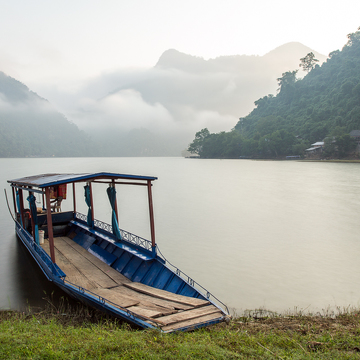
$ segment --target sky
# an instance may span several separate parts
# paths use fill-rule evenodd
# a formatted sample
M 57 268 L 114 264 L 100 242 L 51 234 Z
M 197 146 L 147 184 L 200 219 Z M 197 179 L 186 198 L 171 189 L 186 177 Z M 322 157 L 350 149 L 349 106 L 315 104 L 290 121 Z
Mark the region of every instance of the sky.
M 35 91 L 41 91 L 45 84 L 75 92 L 85 80 L 120 69 L 135 68 L 149 68 L 155 65 L 158 59 L 165 50 L 173 48 L 185 53 L 209 59 L 224 55 L 262 55 L 287 42 L 297 41 L 325 55 L 334 50 L 341 49 L 347 40 L 346 35 L 357 30 L 360 25 L 360 0 L 305 0 L 301 1 L 277 0 L 151 0 L 98 0 L 0 0 L 0 70 L 24 83 Z

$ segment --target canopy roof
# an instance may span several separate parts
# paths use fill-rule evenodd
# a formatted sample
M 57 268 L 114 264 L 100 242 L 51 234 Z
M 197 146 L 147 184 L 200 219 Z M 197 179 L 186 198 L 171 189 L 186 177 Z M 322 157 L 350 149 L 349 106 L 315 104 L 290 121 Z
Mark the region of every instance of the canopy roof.
M 8 180 L 8 183 L 16 184 L 18 185 L 35 187 L 42 188 L 63 184 L 84 181 L 88 181 L 104 179 L 111 180 L 121 179 L 132 180 L 139 180 L 152 181 L 157 179 L 157 177 L 144 176 L 121 174 L 101 172 L 99 173 L 91 173 L 69 174 L 43 174 L 31 176 L 26 177 L 12 180 Z

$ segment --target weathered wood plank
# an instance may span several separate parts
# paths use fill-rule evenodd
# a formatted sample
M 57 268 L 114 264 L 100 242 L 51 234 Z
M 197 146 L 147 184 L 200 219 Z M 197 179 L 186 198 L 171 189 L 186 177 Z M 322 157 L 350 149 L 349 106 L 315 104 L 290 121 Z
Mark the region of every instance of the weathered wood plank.
M 129 303 L 119 303 L 120 306 L 125 307 L 132 306 L 139 303 L 144 306 L 150 309 L 156 310 L 163 316 L 175 313 L 179 310 L 185 310 L 192 309 L 193 307 L 186 305 L 161 299 L 144 294 L 132 289 L 121 286 L 110 287 L 111 292 L 104 292 L 100 293 L 98 285 L 94 282 L 89 280 L 75 267 L 72 264 L 65 256 L 56 249 L 57 255 L 57 263 L 67 275 L 67 280 L 73 283 L 88 289 L 109 300 L 117 304 L 116 297 L 118 296 L 122 298 L 126 296 Z M 88 260 L 94 260 L 101 263 L 100 266 L 102 271 L 107 272 L 109 270 L 117 273 L 122 276 L 118 272 L 102 262 L 84 249 L 79 245 L 66 238 L 62 237 L 59 242 L 55 238 L 55 247 L 59 243 L 59 246 L 62 240 L 68 244 L 71 248 L 88 257 Z M 49 248 L 48 242 L 45 242 L 44 246 Z M 67 262 L 70 266 L 70 268 L 65 265 Z M 78 251 L 80 247 L 82 250 Z
M 66 242 L 60 237 L 55 240 L 57 249 L 78 269 L 80 273 L 84 274 L 89 280 L 93 281 L 98 284 L 98 287 L 105 288 L 113 287 L 117 285 L 115 281 L 105 274 L 89 260 L 83 257 L 80 253 L 76 252 L 73 248 L 68 246 Z
M 67 237 L 62 237 L 63 240 L 71 247 L 82 255 L 89 260 L 96 266 L 112 279 L 118 284 L 120 285 L 124 283 L 130 283 L 131 281 L 119 272 L 103 262 L 99 259 L 90 253 L 88 251 L 78 244 L 74 242 L 74 241 Z
M 189 297 L 172 293 L 165 290 L 161 290 L 136 282 L 132 283 L 124 284 L 125 286 L 140 292 L 163 299 L 188 305 L 195 307 L 203 306 L 210 303 L 208 302 L 210 301 Z
M 223 317 L 223 313 L 220 311 L 217 312 L 209 315 L 202 316 L 194 319 L 180 322 L 173 324 L 161 327 L 162 331 L 171 331 L 183 328 L 184 327 L 189 327 L 193 326 L 195 329 L 196 325 L 212 321 L 213 320 Z
M 153 296 L 144 294 L 137 291 L 128 287 L 123 286 L 119 286 L 113 289 L 129 296 L 140 300 L 142 304 L 146 304 L 147 305 L 151 304 L 154 306 L 162 307 L 172 311 L 175 310 L 186 310 L 193 309 L 194 307 L 174 302 L 154 297 Z
M 61 253 L 56 248 L 58 264 L 64 271 L 67 275 L 67 280 L 73 283 L 88 289 L 110 301 L 124 308 L 138 304 L 149 309 L 156 311 L 163 316 L 172 314 L 177 312 L 174 306 L 183 310 L 192 309 L 189 306 L 152 297 L 122 286 L 111 287 L 111 289 L 99 288 L 97 284 L 89 280 L 75 268 L 69 260 Z M 102 271 L 106 273 L 111 272 L 115 272 L 123 277 L 123 275 L 118 273 L 116 270 L 105 264 L 84 249 L 79 245 L 63 237 L 61 239 L 65 241 L 74 251 L 78 251 L 83 257 L 85 254 L 89 261 L 94 260 L 101 263 L 100 266 Z M 71 266 L 69 267 L 64 266 L 67 262 Z M 55 238 L 55 246 L 59 243 Z M 49 245 L 45 243 L 47 247 L 49 248 Z M 80 247 L 83 251 L 79 250 Z M 126 280 L 130 282 L 127 278 Z
M 62 269 L 66 275 L 66 279 L 70 282 L 77 285 L 87 289 L 91 290 L 98 287 L 96 283 L 90 280 L 75 267 L 62 253 L 58 251 L 55 246 L 55 256 L 57 265 Z M 50 251 L 49 244 L 48 240 L 46 240 L 42 246 L 45 251 L 50 255 Z
M 219 311 L 219 309 L 213 305 L 209 305 L 203 307 L 190 310 L 186 311 L 179 312 L 175 314 L 164 316 L 159 318 L 162 322 L 168 325 L 178 322 L 197 318 L 205 315 L 209 315 L 211 314 Z
M 104 289 L 98 288 L 91 291 L 98 295 L 118 305 L 123 308 L 132 307 L 139 304 L 139 301 L 137 300 L 124 295 L 118 292 L 114 292 L 113 290 L 109 289 Z
M 206 300 L 188 297 L 171 293 L 167 291 L 158 289 L 139 283 L 133 283 L 118 272 L 91 254 L 79 245 L 67 237 L 55 238 L 55 248 L 57 264 L 67 275 L 67 279 L 73 283 L 83 287 L 123 308 L 126 308 L 147 321 L 153 322 L 161 326 L 164 331 L 169 331 L 179 329 L 183 327 L 194 326 L 198 324 L 216 319 L 223 316 L 221 311 Z M 49 246 L 46 241 L 43 247 L 49 254 Z
M 131 311 L 136 314 L 150 318 L 153 318 L 157 316 L 161 315 L 161 312 L 154 310 L 141 306 L 132 306 L 127 308 L 129 309 L 127 310 Z

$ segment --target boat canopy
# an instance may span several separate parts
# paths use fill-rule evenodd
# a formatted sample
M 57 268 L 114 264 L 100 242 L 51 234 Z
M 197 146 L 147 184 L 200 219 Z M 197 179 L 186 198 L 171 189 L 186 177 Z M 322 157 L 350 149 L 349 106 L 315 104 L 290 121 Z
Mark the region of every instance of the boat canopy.
M 95 225 L 93 197 L 92 190 L 92 183 L 99 183 L 108 184 L 109 188 L 108 195 L 112 211 L 112 221 L 113 233 L 117 240 L 121 240 L 121 233 L 118 225 L 119 223 L 117 207 L 115 184 L 138 185 L 146 186 L 148 194 L 152 254 L 156 256 L 155 230 L 151 188 L 152 186 L 152 181 L 157 180 L 157 177 L 133 175 L 102 172 L 97 173 L 62 174 L 53 173 L 30 176 L 12 180 L 8 180 L 12 188 L 15 213 L 19 213 L 22 226 L 25 224 L 25 212 L 23 202 L 23 190 L 29 192 L 29 204 L 31 205 L 30 201 L 32 193 L 38 193 L 42 194 L 43 208 L 47 214 L 48 235 L 50 247 L 51 259 L 55 264 L 55 258 L 52 222 L 52 208 L 50 199 L 55 199 L 61 202 L 63 197 L 51 195 L 51 188 L 60 186 L 72 183 L 73 189 L 73 210 L 74 218 L 76 218 L 76 206 L 75 183 L 82 182 L 86 182 L 85 188 L 85 201 L 88 207 L 88 213 L 86 219 L 87 225 L 94 230 Z M 38 230 L 35 226 L 35 220 L 37 216 L 37 209 L 34 201 L 31 219 L 32 225 L 33 238 L 38 240 Z
M 20 185 L 25 186 L 34 186 L 40 188 L 44 188 L 57 185 L 78 182 L 85 181 L 91 181 L 105 179 L 114 180 L 118 179 L 131 180 L 139 180 L 150 181 L 157 180 L 157 177 L 143 176 L 123 174 L 110 173 L 104 172 L 98 173 L 91 173 L 69 174 L 43 174 L 26 177 L 12 180 L 8 180 L 8 183 Z

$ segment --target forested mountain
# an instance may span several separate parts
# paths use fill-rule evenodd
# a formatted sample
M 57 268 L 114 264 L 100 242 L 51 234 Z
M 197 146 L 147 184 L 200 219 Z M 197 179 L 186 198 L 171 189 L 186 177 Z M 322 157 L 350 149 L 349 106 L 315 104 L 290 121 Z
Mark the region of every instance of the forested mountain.
M 79 130 L 76 125 L 71 123 L 61 114 L 55 110 L 49 102 L 29 90 L 27 86 L 0 71 L 0 157 L 12 157 L 37 156 L 41 157 L 54 156 L 81 156 L 94 155 L 94 144 L 91 144 L 89 137 Z
M 356 32 L 348 35 L 348 41 L 341 51 L 337 50 L 330 53 L 327 61 L 320 66 L 316 64 L 316 59 L 313 59 L 307 69 L 308 73 L 303 79 L 297 80 L 297 70 L 290 70 L 284 73 L 277 79 L 279 88 L 276 97 L 270 94 L 255 101 L 255 109 L 247 116 L 239 120 L 232 132 L 211 134 L 205 129 L 197 133 L 195 139 L 188 149 L 198 154 L 202 157 L 219 158 L 237 158 L 241 156 L 258 157 L 276 157 L 295 154 L 303 154 L 305 149 L 313 142 L 321 141 L 326 137 L 331 140 L 329 144 L 338 141 L 338 146 L 332 146 L 332 150 L 339 148 L 341 140 L 351 149 L 350 139 L 348 135 L 351 130 L 360 129 L 360 28 Z M 301 62 L 302 66 L 308 58 L 304 57 Z
M 154 67 L 149 69 L 118 70 L 95 78 L 76 94 L 77 100 L 72 103 L 79 106 L 67 113 L 81 129 L 103 144 L 102 149 L 105 155 L 132 156 L 178 156 L 188 145 L 197 130 L 206 127 L 215 132 L 225 129 L 229 131 L 240 117 L 249 113 L 254 107 L 253 101 L 265 93 L 276 91 L 276 78 L 290 67 L 298 67 L 299 58 L 314 50 L 300 43 L 292 42 L 283 45 L 262 56 L 235 55 L 206 59 L 182 53 L 173 49 L 167 50 L 162 54 Z M 318 53 L 314 52 L 320 62 L 325 61 L 326 57 Z
M 297 66 L 299 58 L 312 50 L 321 63 L 326 60 L 325 56 L 298 42 L 292 42 L 283 45 L 262 56 L 254 55 L 244 55 L 222 56 L 207 60 L 203 58 L 183 53 L 174 49 L 169 49 L 162 54 L 154 68 L 142 79 L 136 79 L 136 82 L 123 84 L 118 87 L 117 91 L 131 89 L 139 92 L 144 100 L 151 104 L 162 104 L 175 118 L 180 108 L 191 108 L 197 111 L 211 111 L 222 115 L 241 116 L 246 114 L 253 109 L 253 100 L 263 95 L 263 91 L 272 92 L 276 91 L 276 84 L 273 79 L 279 76 L 290 67 Z M 183 111 L 176 121 L 185 121 Z

